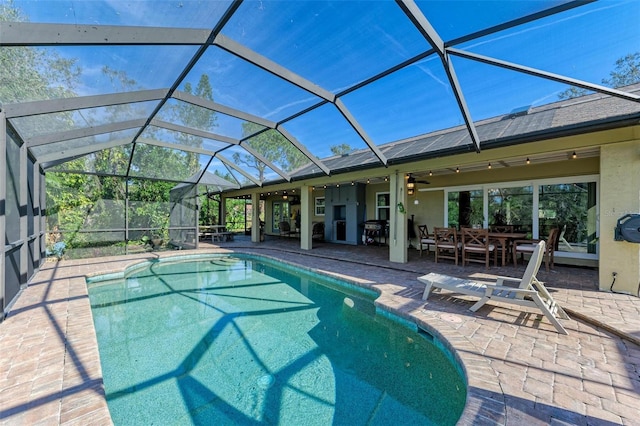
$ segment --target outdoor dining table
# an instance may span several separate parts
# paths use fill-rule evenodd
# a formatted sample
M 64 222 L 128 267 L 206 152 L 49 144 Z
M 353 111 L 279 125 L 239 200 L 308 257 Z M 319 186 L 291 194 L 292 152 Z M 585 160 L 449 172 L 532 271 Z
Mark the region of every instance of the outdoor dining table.
M 512 232 L 513 233 L 507 232 L 489 232 L 488 235 L 489 239 L 499 241 L 502 253 L 502 261 L 501 265 L 504 266 L 506 265 L 506 261 L 505 254 L 512 240 L 522 239 L 526 238 L 527 234 L 526 233 Z
M 234 240 L 233 239 L 233 233 L 229 232 L 227 232 L 226 227 L 225 225 L 212 225 L 211 228 L 213 229 L 212 238 L 212 242 L 220 241 L 218 242 Z

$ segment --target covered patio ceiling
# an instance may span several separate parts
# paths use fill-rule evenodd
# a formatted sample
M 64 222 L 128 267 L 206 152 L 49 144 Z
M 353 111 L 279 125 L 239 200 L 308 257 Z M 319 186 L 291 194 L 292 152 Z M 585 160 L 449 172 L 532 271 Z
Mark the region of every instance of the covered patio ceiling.
M 85 2 L 13 0 L 0 5 L 1 107 L 12 131 L 25 141 L 31 154 L 47 171 L 66 171 L 194 183 L 211 173 L 245 188 L 383 166 L 525 142 L 598 128 L 627 125 L 640 117 L 640 88 L 615 76 L 625 69 L 616 61 L 640 55 L 640 2 L 536 1 L 451 2 L 447 1 L 95 1 Z M 184 167 L 163 168 L 144 159 L 150 155 L 189 157 Z

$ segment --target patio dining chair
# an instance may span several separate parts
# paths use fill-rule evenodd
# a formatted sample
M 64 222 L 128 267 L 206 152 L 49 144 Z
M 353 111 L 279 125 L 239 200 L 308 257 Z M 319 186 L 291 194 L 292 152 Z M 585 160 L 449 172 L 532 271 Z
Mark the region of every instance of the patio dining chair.
M 494 260 L 494 265 L 497 266 L 497 250 L 495 245 L 489 240 L 488 229 L 462 228 L 462 262 L 464 267 L 470 262 L 474 262 L 485 263 L 485 267 L 489 269 L 490 255 L 493 254 Z M 481 255 L 478 257 L 475 255 Z
M 422 257 L 423 245 L 427 245 L 426 246 L 427 255 L 430 250 L 430 246 L 433 245 L 435 246 L 435 240 L 434 236 L 429 234 L 427 225 L 418 225 L 419 235 L 419 249 L 420 255 Z
M 527 240 L 517 240 L 513 241 L 512 251 L 513 255 L 513 261 L 514 267 L 517 265 L 519 253 L 521 260 L 524 260 L 524 254 L 531 254 L 535 250 L 537 245 L 542 240 L 538 239 L 529 239 Z M 552 228 L 546 240 L 546 247 L 544 253 L 545 264 L 547 272 L 554 267 L 554 259 L 555 245 L 559 230 L 558 228 Z
M 538 280 L 536 276 L 541 264 L 546 247 L 544 241 L 540 241 L 533 252 L 521 279 L 501 276 L 496 277 L 495 283 L 481 283 L 471 280 L 459 278 L 441 274 L 431 273 L 417 278 L 420 281 L 426 284 L 422 299 L 426 301 L 433 289 L 444 289 L 461 294 L 481 297 L 470 309 L 474 313 L 488 302 L 492 301 L 538 309 L 554 326 L 559 333 L 568 334 L 558 319 L 569 319 L 568 315 L 555 301 L 542 282 Z M 508 283 L 516 284 L 518 286 L 505 285 Z
M 439 259 L 450 259 L 454 260 L 456 266 L 458 265 L 459 251 L 460 247 L 459 245 L 457 232 L 455 228 L 434 227 L 435 253 L 435 262 L 438 263 Z

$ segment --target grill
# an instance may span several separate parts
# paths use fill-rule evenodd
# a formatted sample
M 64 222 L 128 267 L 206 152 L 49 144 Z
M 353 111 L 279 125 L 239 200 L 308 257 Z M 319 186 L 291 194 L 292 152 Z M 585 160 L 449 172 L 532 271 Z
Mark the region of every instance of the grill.
M 379 245 L 386 244 L 386 221 L 373 220 L 369 220 L 364 223 L 363 243 L 366 245 Z
M 364 223 L 364 229 L 367 231 L 379 231 L 383 228 L 384 224 L 385 223 L 380 221 L 374 220 L 369 220 Z

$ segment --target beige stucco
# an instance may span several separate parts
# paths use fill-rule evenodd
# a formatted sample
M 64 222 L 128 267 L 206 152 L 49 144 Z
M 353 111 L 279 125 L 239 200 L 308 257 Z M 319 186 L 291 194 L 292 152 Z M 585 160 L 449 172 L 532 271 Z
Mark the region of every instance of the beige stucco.
M 409 197 L 408 205 L 409 215 L 414 214 L 414 223 L 417 225 L 427 225 L 428 230 L 431 232 L 435 226 L 440 227 L 444 225 L 444 192 L 443 188 L 438 190 L 430 191 L 418 191 L 414 197 Z M 415 204 L 416 199 L 420 204 Z
M 600 183 L 600 250 L 599 273 L 601 290 L 609 290 L 613 281 L 612 273 L 616 271 L 617 275 L 613 290 L 637 295 L 640 281 L 640 244 L 614 240 L 614 229 L 619 218 L 628 213 L 640 213 L 640 138 L 616 144 L 603 146 L 601 150 L 600 162 L 601 166 Z

